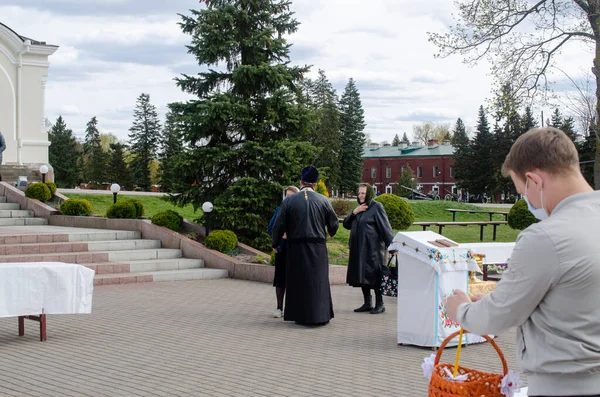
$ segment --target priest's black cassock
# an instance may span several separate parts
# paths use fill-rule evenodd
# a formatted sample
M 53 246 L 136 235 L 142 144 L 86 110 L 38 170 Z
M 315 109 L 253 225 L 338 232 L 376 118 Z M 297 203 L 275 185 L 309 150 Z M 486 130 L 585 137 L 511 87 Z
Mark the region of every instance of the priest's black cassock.
M 284 321 L 295 321 L 302 324 L 325 324 L 334 317 L 329 278 L 329 264 L 326 243 L 327 238 L 326 229 L 329 235 L 333 237 L 336 233 L 339 225 L 337 216 L 334 211 L 330 202 L 326 197 L 308 188 L 303 188 L 300 192 L 286 198 L 280 208 L 273 230 L 273 247 L 278 247 L 284 233 L 287 233 L 288 250 L 287 255 L 286 298 L 284 314 Z

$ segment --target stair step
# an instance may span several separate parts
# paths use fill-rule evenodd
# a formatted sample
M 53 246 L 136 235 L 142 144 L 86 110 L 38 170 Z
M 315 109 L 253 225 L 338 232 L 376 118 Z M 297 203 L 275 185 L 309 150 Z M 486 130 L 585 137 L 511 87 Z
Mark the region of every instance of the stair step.
M 0 210 L 20 210 L 20 204 L 16 203 L 7 203 L 5 202 L 6 198 L 4 197 L 0 197 L 5 199 L 3 200 L 5 201 L 0 202 Z
M 92 232 L 88 232 L 74 233 L 69 232 L 69 241 L 73 242 L 94 241 L 125 240 L 137 239 L 141 239 L 141 233 L 136 231 L 97 231 Z
M 123 284 L 148 282 L 177 281 L 205 279 L 219 279 L 228 277 L 228 271 L 224 269 L 201 268 L 199 269 L 194 269 L 167 271 L 163 271 L 140 273 L 128 273 L 100 274 L 95 276 L 94 281 L 94 286 L 104 285 Z
M 6 203 L 7 201 L 6 202 L 6 197 L 4 196 L 0 196 L 0 203 Z
M 125 261 L 121 262 L 130 265 L 130 272 L 135 273 L 161 271 L 184 270 L 202 268 L 204 267 L 204 261 L 200 259 L 182 258 L 177 258 L 173 259 L 161 259 L 146 261 Z
M 169 259 L 182 257 L 182 251 L 178 249 L 166 249 L 161 248 L 157 249 L 146 249 L 131 251 L 111 251 L 89 252 L 56 253 L 40 254 L 16 255 L 8 255 L 0 256 L 0 262 L 39 262 L 52 261 L 81 264 L 89 263 L 91 264 L 96 263 L 113 262 L 122 263 L 123 261 L 134 260 Z
M 34 211 L 30 210 L 19 210 L 21 209 L 13 210 L 8 210 L 0 209 L 0 218 L 32 218 L 35 216 Z
M 0 226 L 26 226 L 30 225 L 33 226 L 48 225 L 48 220 L 44 218 L 0 218 Z
M 88 245 L 88 251 L 92 252 L 101 251 L 113 251 L 149 249 L 157 248 L 161 248 L 161 240 L 155 240 L 132 239 L 130 240 L 122 240 L 100 241 L 91 241 L 83 243 Z
M 12 244 L 14 243 L 4 244 L 0 244 L 0 255 L 16 255 L 39 254 L 62 253 L 94 252 L 105 251 L 117 251 L 146 249 L 161 248 L 161 240 L 141 240 L 125 240 L 103 241 L 77 242 L 28 243 Z

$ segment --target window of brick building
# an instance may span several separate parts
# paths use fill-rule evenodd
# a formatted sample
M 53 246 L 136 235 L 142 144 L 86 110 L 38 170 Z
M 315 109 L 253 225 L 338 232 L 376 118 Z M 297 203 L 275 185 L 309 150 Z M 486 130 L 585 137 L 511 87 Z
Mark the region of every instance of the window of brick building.
M 434 166 L 433 169 L 433 177 L 438 177 L 439 175 L 439 168 L 438 166 Z
M 392 176 L 392 171 L 391 167 L 386 167 L 386 178 L 390 179 Z
M 450 177 L 453 178 L 455 177 L 454 168 L 455 167 L 450 167 Z
M 422 178 L 422 167 L 417 167 L 417 178 Z
M 371 178 L 375 179 L 376 177 L 376 168 L 372 168 L 371 171 Z

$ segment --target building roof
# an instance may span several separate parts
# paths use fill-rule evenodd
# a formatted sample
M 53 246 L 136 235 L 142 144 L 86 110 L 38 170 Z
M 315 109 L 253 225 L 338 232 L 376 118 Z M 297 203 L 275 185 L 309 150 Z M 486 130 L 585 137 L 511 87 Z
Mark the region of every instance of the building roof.
M 23 43 L 27 40 L 30 40 L 31 44 L 34 45 L 52 47 L 57 47 L 59 46 L 47 44 L 46 42 L 39 41 L 20 35 L 17 33 L 12 29 L 6 25 L 1 22 L 0 21 L 0 25 L 8 30 L 21 40 Z
M 363 151 L 363 158 L 391 158 L 414 157 L 448 156 L 452 156 L 454 153 L 454 147 L 451 145 L 445 145 L 426 146 L 415 146 L 411 145 L 404 148 L 391 146 L 377 147 L 365 147 Z

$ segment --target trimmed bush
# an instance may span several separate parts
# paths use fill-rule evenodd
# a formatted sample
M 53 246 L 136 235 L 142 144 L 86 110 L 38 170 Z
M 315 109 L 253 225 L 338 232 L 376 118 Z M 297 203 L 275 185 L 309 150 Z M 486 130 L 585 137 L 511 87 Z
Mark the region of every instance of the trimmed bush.
M 267 252 L 271 252 L 272 250 L 272 238 L 267 233 L 263 232 L 260 236 L 251 241 L 249 245 L 256 249 L 260 251 Z
M 175 211 L 171 210 L 167 210 L 156 214 L 151 218 L 152 223 L 161 226 L 166 227 L 172 230 L 177 231 L 179 230 L 183 221 L 183 217 Z
M 325 197 L 329 197 L 328 191 L 324 181 L 323 180 L 319 180 L 314 191 L 321 194 L 325 196 Z
M 42 202 L 48 202 L 52 197 L 51 191 L 45 183 L 38 182 L 30 185 L 26 188 L 25 193 L 26 197 L 38 200 Z
M 139 200 L 135 199 L 127 199 L 122 201 L 129 201 L 134 204 L 136 211 L 136 218 L 140 218 L 142 217 L 144 213 L 144 209 L 143 205 Z
M 393 229 L 402 230 L 408 229 L 413 224 L 415 216 L 411 205 L 405 200 L 393 194 L 383 194 L 375 198 L 375 201 L 379 202 L 384 206 L 390 223 Z
M 106 215 L 108 218 L 125 219 L 136 219 L 136 210 L 135 206 L 131 201 L 127 200 L 122 200 L 110 206 L 107 211 Z
M 92 204 L 88 200 L 82 199 L 69 199 L 60 204 L 60 210 L 63 215 L 74 216 L 90 216 L 93 212 Z
M 521 230 L 525 229 L 531 225 L 538 222 L 538 221 L 529 210 L 526 203 L 524 199 L 520 199 L 513 205 L 509 211 L 508 216 L 508 224 L 512 229 Z
M 51 198 L 55 196 L 57 189 L 57 187 L 55 183 L 53 182 L 45 182 L 46 185 L 49 189 L 51 193 Z
M 344 217 L 354 210 L 357 205 L 357 200 L 341 199 L 336 199 L 331 201 L 334 211 L 338 217 Z
M 237 237 L 233 231 L 227 230 L 216 230 L 211 232 L 205 239 L 204 243 L 207 248 L 219 251 L 219 252 L 226 253 L 231 252 L 237 247 L 238 241 Z
M 273 252 L 270 256 L 269 265 L 274 266 L 275 264 L 276 258 L 276 254 Z

